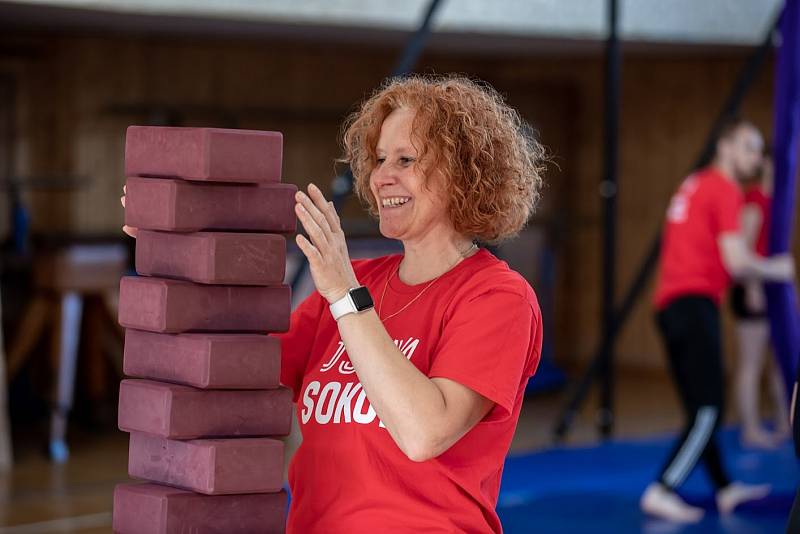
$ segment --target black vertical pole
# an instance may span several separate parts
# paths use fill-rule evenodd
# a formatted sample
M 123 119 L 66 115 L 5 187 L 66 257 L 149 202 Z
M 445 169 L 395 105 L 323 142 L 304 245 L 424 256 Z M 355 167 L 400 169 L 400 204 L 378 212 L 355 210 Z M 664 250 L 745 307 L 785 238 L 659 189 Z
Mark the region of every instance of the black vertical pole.
M 602 300 L 602 338 L 604 342 L 601 368 L 602 378 L 601 400 L 597 418 L 598 428 L 604 438 L 610 437 L 613 429 L 613 382 L 614 375 L 613 364 L 614 336 L 609 335 L 613 328 L 616 281 L 616 214 L 618 155 L 618 128 L 620 89 L 620 50 L 618 38 L 618 0 L 607 0 L 608 30 L 605 58 L 605 112 L 604 127 L 605 131 L 604 174 L 600 187 L 600 193 L 603 199 Z
M 441 0 L 431 0 L 420 25 L 407 44 L 402 54 L 392 72 L 391 76 L 402 76 L 412 72 L 416 64 L 426 45 L 431 33 L 431 26 L 434 15 L 440 6 Z
M 1 75 L 0 80 L 0 176 L 8 192 L 8 200 L 10 237 L 15 253 L 24 257 L 29 251 L 29 231 L 30 215 L 22 201 L 19 181 L 14 175 L 16 168 L 15 157 L 16 135 L 16 97 L 17 87 L 16 80 L 10 75 Z

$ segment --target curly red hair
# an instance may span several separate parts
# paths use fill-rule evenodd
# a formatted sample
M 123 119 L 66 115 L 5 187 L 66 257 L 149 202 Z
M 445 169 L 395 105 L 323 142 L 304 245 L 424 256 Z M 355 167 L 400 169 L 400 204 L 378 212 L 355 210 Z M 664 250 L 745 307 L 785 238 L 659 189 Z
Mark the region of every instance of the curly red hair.
M 344 154 L 341 161 L 350 164 L 355 180 L 355 192 L 373 215 L 377 216 L 377 206 L 369 187 L 370 175 L 377 163 L 376 147 L 383 122 L 392 111 L 404 106 L 416 110 L 412 125 L 419 154 L 418 161 L 425 163 L 425 169 L 439 169 L 445 181 L 444 190 L 449 192 L 448 206 L 449 216 L 457 232 L 486 243 L 496 243 L 514 236 L 522 229 L 533 212 L 539 199 L 546 152 L 516 111 L 507 105 L 501 95 L 490 86 L 458 76 L 415 76 L 390 79 L 349 116 L 343 127 Z M 426 179 L 433 174 L 426 171 Z

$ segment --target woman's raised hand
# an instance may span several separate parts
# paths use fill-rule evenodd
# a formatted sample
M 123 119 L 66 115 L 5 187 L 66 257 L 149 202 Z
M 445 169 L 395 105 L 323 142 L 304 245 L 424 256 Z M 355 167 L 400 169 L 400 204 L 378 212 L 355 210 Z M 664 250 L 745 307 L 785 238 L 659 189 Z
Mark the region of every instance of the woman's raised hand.
M 295 211 L 309 238 L 300 234 L 296 235 L 296 243 L 308 260 L 312 277 L 319 293 L 331 303 L 343 297 L 348 290 L 359 285 L 351 265 L 345 237 L 340 224 L 340 220 L 332 202 L 327 201 L 318 187 L 310 183 L 307 194 L 301 191 L 297 191 Z
M 125 225 L 123 225 L 122 229 L 125 233 L 131 237 L 136 238 L 137 236 L 138 229 L 136 228 Z M 120 198 L 121 203 L 123 208 L 125 207 L 126 193 L 126 186 L 123 186 L 123 194 Z

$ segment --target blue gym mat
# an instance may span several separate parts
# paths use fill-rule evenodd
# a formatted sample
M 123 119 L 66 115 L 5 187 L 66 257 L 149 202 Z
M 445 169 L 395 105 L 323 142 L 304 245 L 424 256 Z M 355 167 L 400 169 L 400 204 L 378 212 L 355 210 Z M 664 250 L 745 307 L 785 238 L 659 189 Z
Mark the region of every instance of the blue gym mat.
M 712 487 L 702 468 L 695 470 L 679 492 L 686 500 L 707 510 L 706 517 L 697 525 L 679 526 L 646 517 L 639 511 L 638 500 L 645 487 L 653 480 L 666 457 L 674 439 L 673 435 L 638 441 L 611 441 L 594 447 L 561 447 L 526 455 L 510 456 L 506 461 L 498 505 L 498 512 L 507 534 L 536 533 L 645 533 L 650 534 L 783 533 L 800 474 L 790 443 L 774 451 L 743 450 L 738 443 L 738 432 L 734 429 L 726 429 L 721 436 L 721 444 L 726 464 L 733 479 L 754 483 L 771 483 L 773 492 L 763 500 L 743 505 L 731 516 L 721 518 L 716 511 L 712 494 Z

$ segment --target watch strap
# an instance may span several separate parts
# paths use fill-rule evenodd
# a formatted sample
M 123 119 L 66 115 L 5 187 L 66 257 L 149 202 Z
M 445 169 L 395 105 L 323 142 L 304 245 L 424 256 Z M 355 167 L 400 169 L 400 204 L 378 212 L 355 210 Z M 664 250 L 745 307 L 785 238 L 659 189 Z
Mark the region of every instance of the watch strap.
M 336 322 L 341 317 L 349 313 L 354 313 L 357 311 L 349 290 L 343 297 L 333 303 L 329 306 L 331 314 Z

